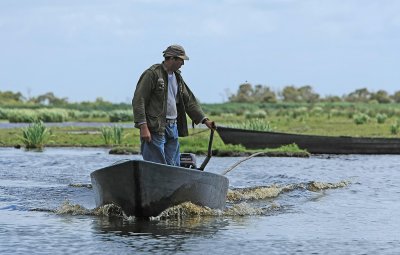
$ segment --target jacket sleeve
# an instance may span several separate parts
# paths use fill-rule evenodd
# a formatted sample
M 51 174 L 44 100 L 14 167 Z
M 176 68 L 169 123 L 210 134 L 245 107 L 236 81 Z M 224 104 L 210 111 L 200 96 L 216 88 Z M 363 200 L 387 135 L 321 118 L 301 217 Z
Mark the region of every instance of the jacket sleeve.
M 185 108 L 185 110 L 189 117 L 193 120 L 195 124 L 199 124 L 205 117 L 205 115 L 199 103 L 193 93 L 182 79 L 183 87 L 183 97 Z
M 140 77 L 136 87 L 132 101 L 133 111 L 135 126 L 136 127 L 138 127 L 138 124 L 146 122 L 146 105 L 149 100 L 151 96 L 151 92 L 155 85 L 154 82 L 154 72 L 148 69 Z

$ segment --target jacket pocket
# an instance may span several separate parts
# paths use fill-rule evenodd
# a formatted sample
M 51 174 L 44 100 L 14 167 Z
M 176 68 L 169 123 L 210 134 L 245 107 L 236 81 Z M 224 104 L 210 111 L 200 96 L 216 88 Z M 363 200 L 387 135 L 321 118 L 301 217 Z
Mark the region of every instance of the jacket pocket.
M 160 128 L 161 127 L 160 118 L 159 118 L 155 116 L 147 115 L 147 124 L 150 130 L 154 132 L 157 132 Z

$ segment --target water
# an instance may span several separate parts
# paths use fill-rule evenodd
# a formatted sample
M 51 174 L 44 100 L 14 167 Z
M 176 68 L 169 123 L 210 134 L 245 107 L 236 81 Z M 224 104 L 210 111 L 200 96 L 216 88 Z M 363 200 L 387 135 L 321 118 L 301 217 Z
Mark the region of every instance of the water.
M 170 208 L 163 217 L 146 220 L 115 216 L 112 212 L 96 214 L 93 192 L 88 186 L 91 172 L 120 160 L 140 157 L 110 155 L 104 149 L 50 148 L 41 153 L 0 147 L 0 254 L 205 254 L 209 253 L 218 254 L 400 254 L 400 165 L 399 156 L 391 155 L 369 156 L 365 155 L 315 156 L 308 158 L 280 158 L 258 157 L 244 162 L 227 174 L 230 181 L 230 189 L 226 211 L 214 211 L 192 205 L 183 205 L 178 212 Z M 212 158 L 205 171 L 221 173 L 242 158 Z M 184 216 L 182 212 L 191 213 L 193 216 Z

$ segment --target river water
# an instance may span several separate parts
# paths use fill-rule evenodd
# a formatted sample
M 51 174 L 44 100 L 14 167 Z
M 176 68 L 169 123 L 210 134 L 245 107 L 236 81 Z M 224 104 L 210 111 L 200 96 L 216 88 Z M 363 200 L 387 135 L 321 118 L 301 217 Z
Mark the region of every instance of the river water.
M 353 155 L 333 156 L 321 155 L 308 158 L 284 158 L 256 157 L 244 162 L 227 174 L 230 184 L 226 211 L 215 211 L 191 205 L 168 209 L 162 216 L 146 220 L 120 216 L 112 208 L 101 213 L 95 207 L 93 192 L 89 185 L 91 172 L 120 160 L 138 158 L 140 156 L 125 156 L 109 155 L 106 149 L 49 148 L 42 152 L 31 152 L 9 148 L 0 148 L 0 254 L 224 254 L 400 254 L 400 156 L 390 155 L 369 156 L 365 155 Z M 214 158 L 209 161 L 206 171 L 220 173 L 243 158 Z

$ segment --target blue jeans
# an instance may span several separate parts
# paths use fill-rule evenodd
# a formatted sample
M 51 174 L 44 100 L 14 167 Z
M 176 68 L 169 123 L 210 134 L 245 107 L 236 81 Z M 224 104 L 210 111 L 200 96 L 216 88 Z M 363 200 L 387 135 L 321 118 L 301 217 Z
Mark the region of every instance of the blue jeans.
M 151 142 L 147 142 L 141 139 L 141 153 L 144 160 L 158 163 L 171 165 L 176 166 L 180 166 L 180 147 L 178 139 L 178 130 L 176 124 L 167 124 L 166 126 L 165 135 L 151 134 Z

